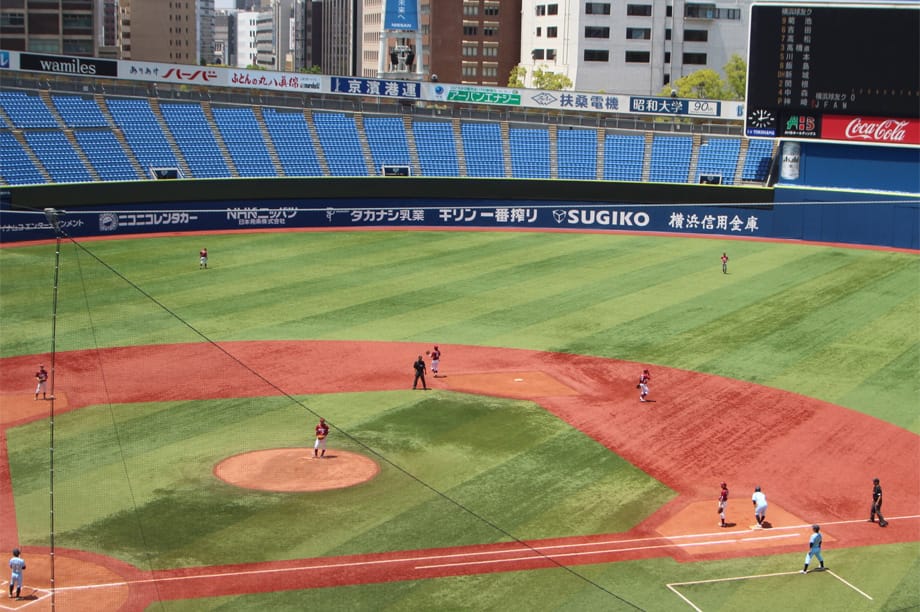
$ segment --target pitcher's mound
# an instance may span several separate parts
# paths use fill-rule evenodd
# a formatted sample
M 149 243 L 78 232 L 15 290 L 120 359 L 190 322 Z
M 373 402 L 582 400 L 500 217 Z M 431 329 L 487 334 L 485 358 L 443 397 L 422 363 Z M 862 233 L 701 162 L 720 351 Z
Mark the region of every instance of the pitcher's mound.
M 328 448 L 324 458 L 314 458 L 312 448 L 277 448 L 250 452 L 232 456 L 218 463 L 214 469 L 214 474 L 223 481 L 238 487 L 279 492 L 305 492 L 344 488 L 365 482 L 373 478 L 379 471 L 378 463 L 360 454 Z

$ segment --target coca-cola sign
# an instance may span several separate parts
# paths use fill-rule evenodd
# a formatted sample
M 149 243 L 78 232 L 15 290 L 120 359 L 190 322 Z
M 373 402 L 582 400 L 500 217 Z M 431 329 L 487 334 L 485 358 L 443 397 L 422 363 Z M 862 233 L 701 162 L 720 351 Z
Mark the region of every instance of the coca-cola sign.
M 915 119 L 855 116 L 842 116 L 824 115 L 821 132 L 821 138 L 857 143 L 889 145 L 920 145 L 920 121 Z

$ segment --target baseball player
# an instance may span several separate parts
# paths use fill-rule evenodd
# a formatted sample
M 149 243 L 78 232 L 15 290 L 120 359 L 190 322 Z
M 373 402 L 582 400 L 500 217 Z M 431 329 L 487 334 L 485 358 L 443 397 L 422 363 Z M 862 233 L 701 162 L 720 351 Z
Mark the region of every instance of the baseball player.
M 880 527 L 887 527 L 888 523 L 884 518 L 881 511 L 883 499 L 882 494 L 882 488 L 880 485 L 880 480 L 874 477 L 873 481 L 872 504 L 869 522 L 875 522 L 875 516 L 878 515 L 879 520 L 878 522 Z
M 37 400 L 40 392 L 43 399 L 47 399 L 46 390 L 48 377 L 48 373 L 45 369 L 44 365 L 40 365 L 40 369 L 36 372 L 35 377 L 37 381 L 37 385 L 35 391 L 35 395 L 34 399 Z
M 439 366 L 439 362 L 441 354 L 438 345 L 435 345 L 430 353 L 430 358 L 431 360 L 430 367 L 433 377 L 438 377 Z
M 649 401 L 646 399 L 649 392 L 648 385 L 650 381 L 650 373 L 648 369 L 644 369 L 640 377 L 637 387 L 640 391 L 640 401 L 643 402 Z
M 821 552 L 822 540 L 822 536 L 820 532 L 820 526 L 816 524 L 812 526 L 813 532 L 809 540 L 809 551 L 806 555 L 803 569 L 801 573 L 806 575 L 812 557 L 817 557 L 820 563 L 820 569 L 825 569 L 823 556 Z
M 727 274 L 727 264 L 729 259 L 726 253 L 724 251 L 721 257 L 722 268 L 723 274 Z
M 200 269 L 206 269 L 208 261 L 208 255 L 207 248 L 202 248 L 199 253 L 199 258 L 200 266 L 199 264 Z
M 324 457 L 326 450 L 326 441 L 329 431 L 329 427 L 323 418 L 321 418 L 315 428 L 314 458 L 320 457 Z
M 761 487 L 757 486 L 752 496 L 752 502 L 755 508 L 755 518 L 758 524 L 753 528 L 763 528 L 765 520 L 765 516 L 768 505 L 765 494 L 761 491 Z
M 723 482 L 721 484 L 721 490 L 718 502 L 718 511 L 721 521 L 720 527 L 726 527 L 725 516 L 725 512 L 729 491 L 727 487 L 727 483 Z
M 23 572 L 26 568 L 26 563 L 20 556 L 20 551 L 17 547 L 12 550 L 13 555 L 9 562 L 9 566 L 11 569 L 11 577 L 9 583 L 9 598 L 13 597 L 14 586 L 17 594 L 15 596 L 18 600 L 21 596 L 21 592 L 23 581 Z

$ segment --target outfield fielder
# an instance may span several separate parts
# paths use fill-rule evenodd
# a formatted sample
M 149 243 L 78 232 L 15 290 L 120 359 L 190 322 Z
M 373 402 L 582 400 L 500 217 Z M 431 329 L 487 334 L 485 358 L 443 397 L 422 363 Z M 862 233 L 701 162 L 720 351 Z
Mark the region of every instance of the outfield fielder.
M 326 450 L 326 441 L 329 431 L 329 427 L 323 418 L 321 418 L 315 429 L 314 458 L 320 457 L 324 457 Z
M 768 505 L 765 494 L 761 491 L 761 487 L 757 486 L 752 496 L 752 502 L 755 508 L 755 518 L 757 522 L 756 528 L 762 528 L 765 521 L 765 516 Z
M 809 551 L 806 555 L 803 569 L 801 573 L 806 575 L 812 557 L 817 557 L 820 563 L 820 569 L 825 569 L 824 560 L 821 552 L 822 540 L 822 536 L 820 532 L 820 526 L 816 524 L 812 526 L 813 532 L 809 540 Z

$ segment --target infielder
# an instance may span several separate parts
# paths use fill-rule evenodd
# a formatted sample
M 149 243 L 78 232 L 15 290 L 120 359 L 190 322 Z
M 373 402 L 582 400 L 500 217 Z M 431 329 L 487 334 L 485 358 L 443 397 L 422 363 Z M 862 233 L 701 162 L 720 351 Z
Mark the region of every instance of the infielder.
M 806 575 L 812 557 L 817 557 L 820 563 L 820 569 L 825 569 L 824 560 L 821 552 L 822 540 L 822 536 L 820 532 L 820 526 L 816 524 L 812 526 L 813 532 L 809 540 L 809 551 L 806 555 L 803 569 L 801 573 Z
M 439 362 L 441 354 L 438 345 L 435 345 L 430 353 L 430 357 L 431 361 L 430 365 L 430 369 L 434 378 L 438 377 L 439 367 Z
M 757 522 L 756 528 L 762 528 L 765 521 L 765 516 L 768 505 L 765 494 L 761 491 L 761 487 L 757 486 L 752 496 L 752 502 L 755 508 L 755 518 Z
M 44 365 L 41 365 L 35 376 L 37 383 L 34 400 L 37 400 L 40 392 L 42 395 L 43 399 L 47 399 L 46 390 L 48 377 L 48 373 L 45 369 Z
M 729 491 L 727 487 L 727 483 L 723 482 L 721 484 L 721 490 L 718 503 L 718 511 L 721 521 L 720 527 L 726 527 L 725 516 L 725 512 Z
M 323 418 L 321 418 L 315 428 L 314 458 L 320 457 L 324 457 L 326 450 L 326 441 L 329 431 L 329 427 Z
M 21 592 L 23 581 L 23 572 L 26 568 L 26 563 L 20 556 L 20 550 L 15 547 L 12 551 L 13 555 L 9 562 L 9 566 L 11 569 L 11 576 L 9 584 L 9 597 L 13 597 L 14 586 L 17 594 L 15 596 L 18 600 L 21 596 Z
M 637 387 L 640 391 L 640 401 L 645 402 L 649 401 L 646 398 L 649 392 L 648 384 L 650 380 L 650 374 L 648 369 L 644 369 L 640 377 Z

